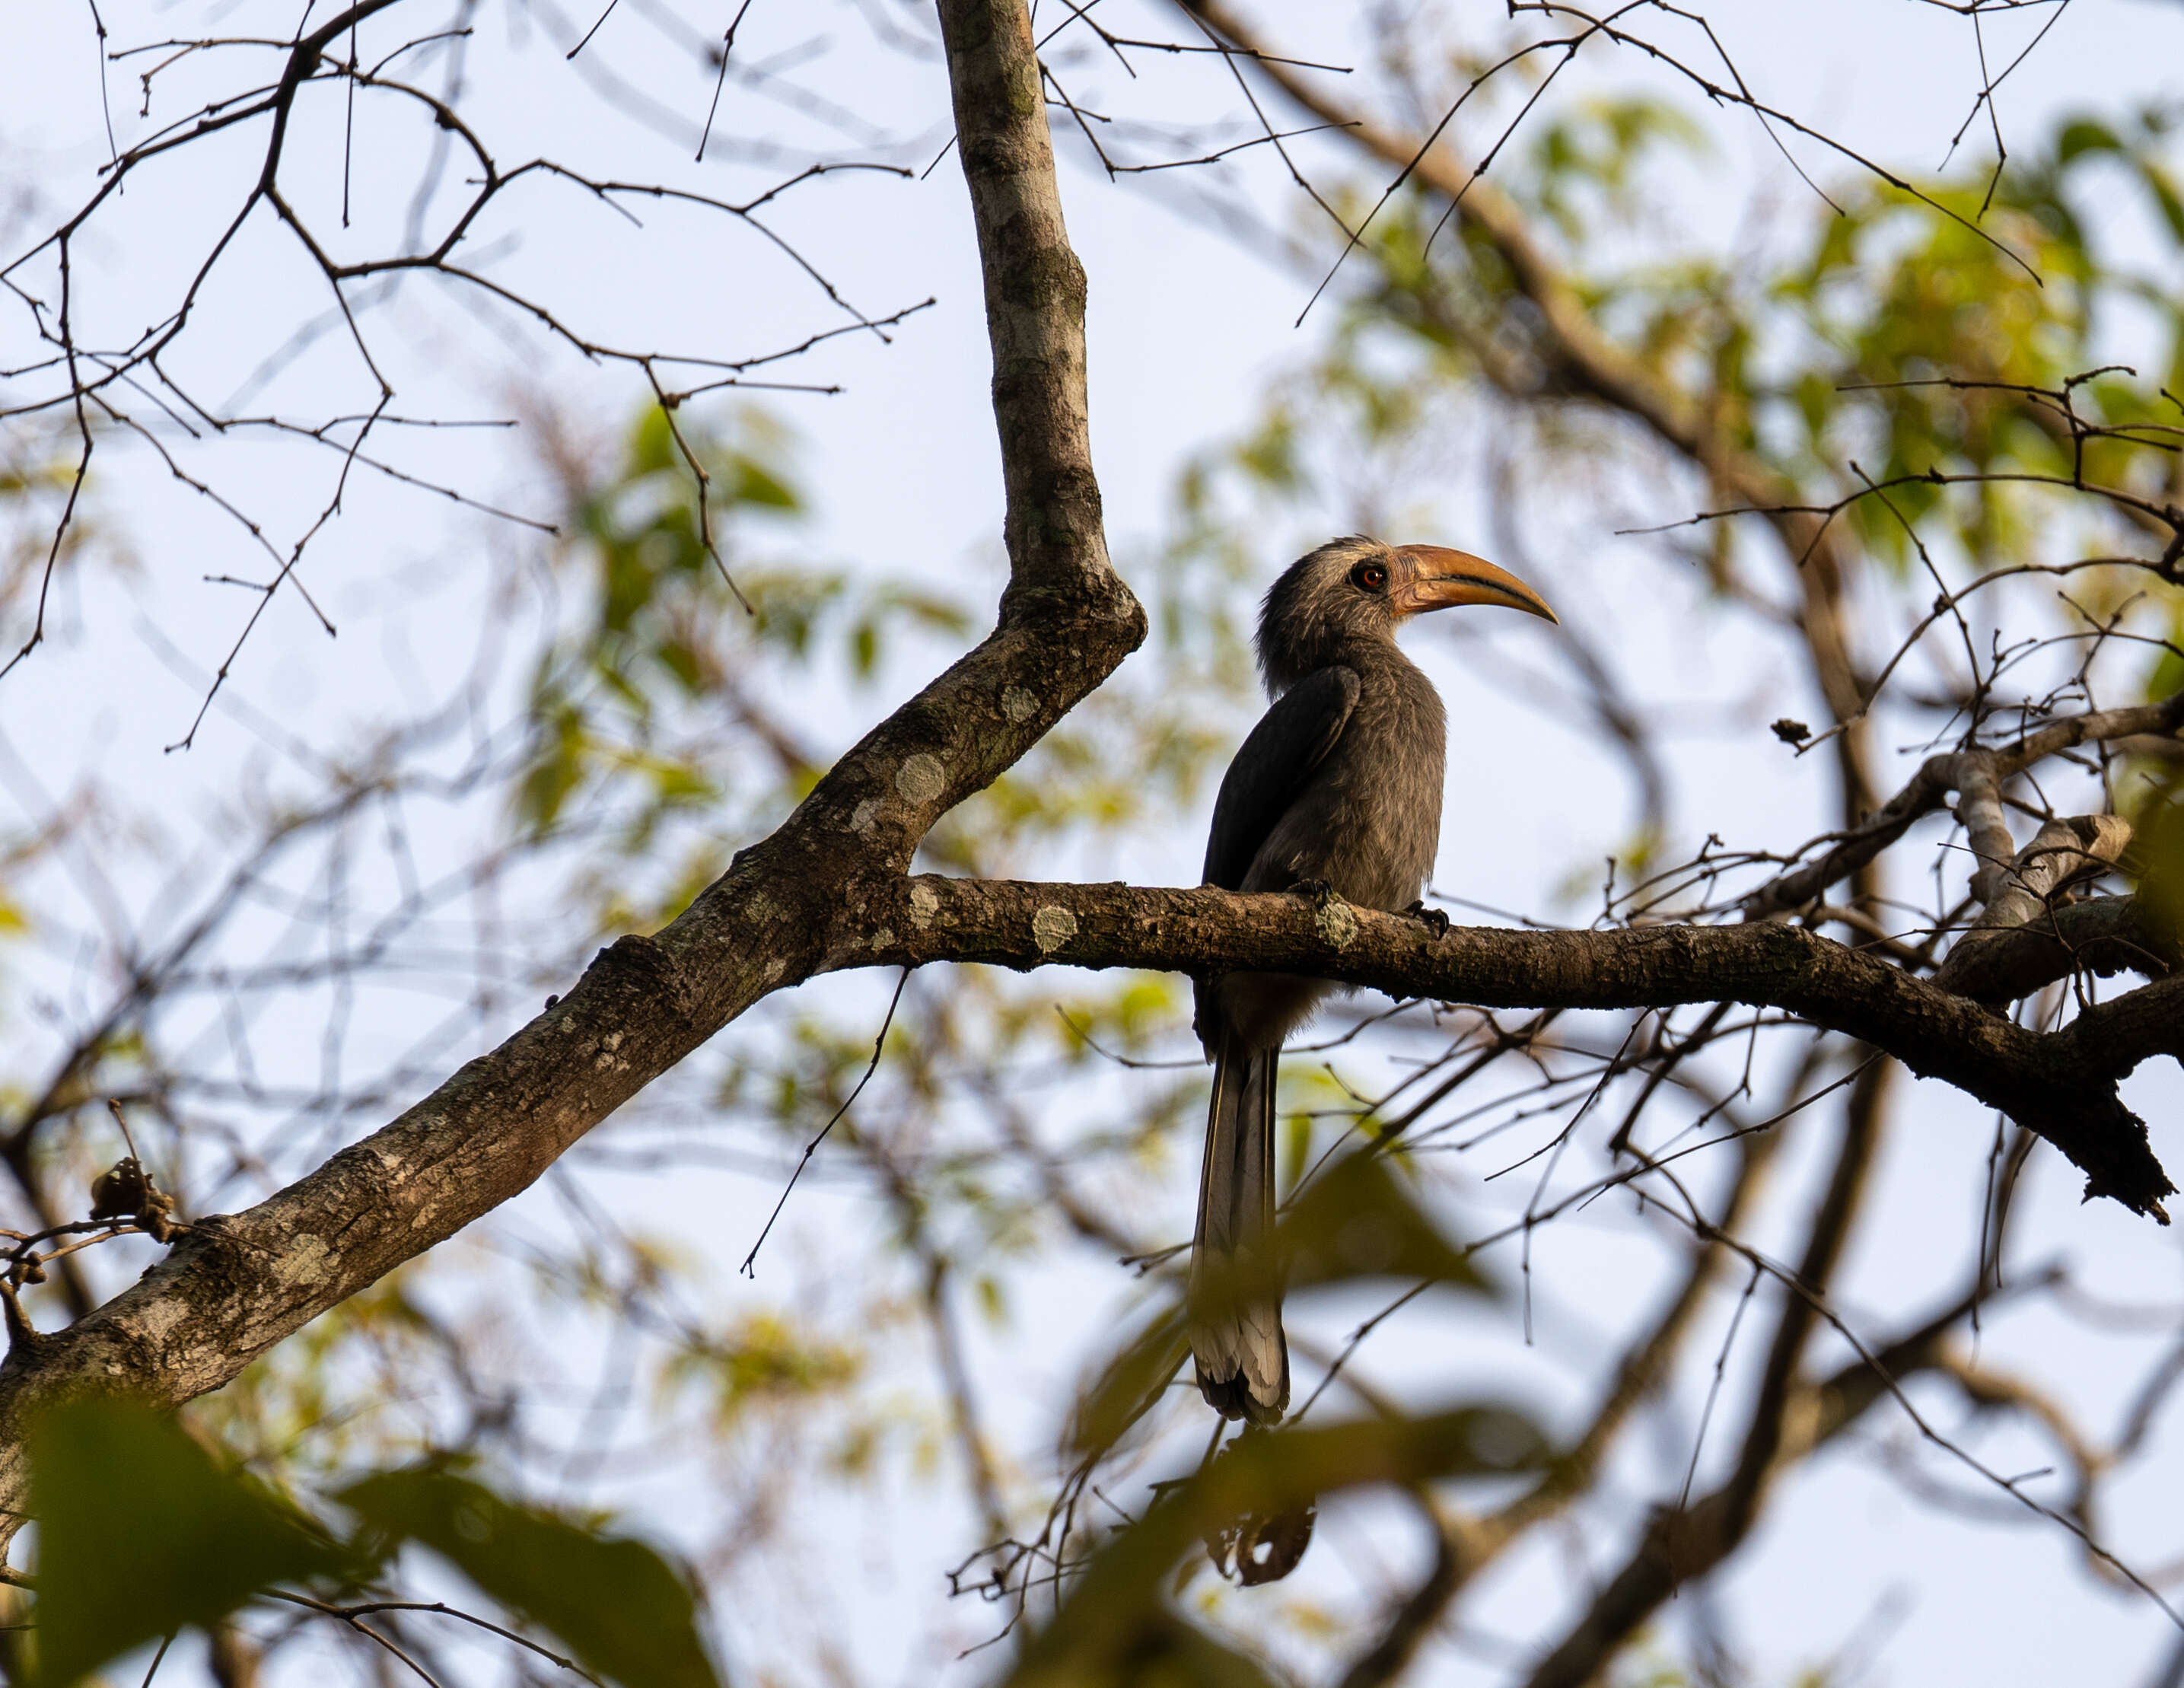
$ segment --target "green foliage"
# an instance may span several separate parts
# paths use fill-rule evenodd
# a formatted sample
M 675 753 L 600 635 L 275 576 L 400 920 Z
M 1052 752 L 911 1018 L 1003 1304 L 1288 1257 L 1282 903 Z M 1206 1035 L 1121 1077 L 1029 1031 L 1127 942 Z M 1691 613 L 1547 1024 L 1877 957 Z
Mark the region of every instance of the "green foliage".
M 38 1523 L 37 1681 L 49 1688 L 64 1688 L 112 1658 L 190 1625 L 210 1626 L 265 1587 L 337 1574 L 352 1563 L 291 1511 L 252 1482 L 229 1474 L 166 1416 L 147 1403 L 96 1396 L 58 1404 L 41 1415 L 28 1440 L 33 1509 Z
M 861 1356 L 845 1345 L 816 1340 L 797 1323 L 773 1314 L 755 1314 L 741 1320 L 722 1336 L 679 1345 L 662 1370 L 663 1383 L 671 1387 L 702 1386 L 710 1397 L 717 1425 L 727 1429 L 759 1402 L 788 1403 L 827 1396 L 846 1389 L 858 1379 L 863 1369 Z
M 481 1483 L 436 1467 L 413 1466 L 354 1480 L 333 1496 L 363 1524 L 360 1539 L 345 1543 L 250 1477 L 226 1468 L 165 1413 L 148 1402 L 86 1396 L 48 1407 L 36 1422 L 28 1441 L 38 1540 L 36 1681 L 62 1688 L 134 1648 L 191 1626 L 210 1629 L 253 1600 L 280 1589 L 316 1585 L 331 1605 L 340 1592 L 371 1583 L 405 1544 L 415 1543 L 447 1561 L 510 1614 L 559 1638 L 593 1674 L 631 1688 L 716 1688 L 718 1680 L 698 1633 L 696 1601 L 688 1584 L 652 1547 L 545 1510 L 512 1504 Z
M 1011 1678 L 1011 1682 L 1037 1683 L 1043 1688 L 1275 1688 L 1279 1680 L 1260 1663 L 1172 1611 L 1156 1607 L 1137 1616 L 1128 1630 L 1127 1642 L 1104 1650 L 1096 1659 L 1059 1662 L 1058 1668 Z
M 1387 1156 L 1355 1152 L 1334 1163 L 1293 1199 L 1280 1224 L 1288 1284 L 1295 1290 L 1380 1277 L 1430 1282 L 1479 1293 L 1490 1293 L 1492 1287 L 1466 1254 L 1452 1246 L 1396 1175 Z
M 1147 1682 L 1204 1684 L 1257 1681 L 1254 1666 L 1177 1618 L 1167 1605 L 1167 1591 L 1178 1563 L 1199 1545 L 1234 1531 L 1239 1521 L 1295 1516 L 1329 1495 L 1363 1485 L 1415 1485 L 1446 1479 L 1507 1476 L 1535 1468 L 1546 1446 L 1538 1429 L 1524 1416 L 1499 1407 L 1468 1407 L 1441 1414 L 1245 1435 L 1191 1479 L 1171 1490 L 1140 1519 L 1103 1545 L 1050 1622 L 1027 1639 L 1007 1682 L 1013 1688 L 1122 1688 Z
M 1774 289 L 1812 343 L 1782 387 L 1795 397 L 1786 409 L 1763 387 L 1743 401 L 1757 440 L 1774 434 L 1797 442 L 1783 466 L 1803 476 L 1853 460 L 1874 482 L 1888 482 L 1937 470 L 1953 474 L 2069 476 L 2072 454 L 2050 418 L 2011 387 L 2057 388 L 2096 359 L 2092 337 L 2097 294 L 2108 284 L 2071 203 L 2070 164 L 2055 162 L 2008 177 L 1982 218 L 1982 185 L 1935 184 L 1933 198 L 1964 220 L 1954 220 L 1892 189 L 1871 187 L 1846 196 L 1846 214 L 1825 223 L 1810 253 Z M 1900 568 L 1912 556 L 1908 527 L 1953 504 L 1964 549 L 1986 565 L 2025 558 L 2037 534 L 2026 501 L 1992 483 L 1957 496 L 1915 481 L 1856 505 L 1852 514 L 1863 543 Z M 2090 393 L 2093 419 L 2108 421 L 2098 401 L 2125 398 L 2120 384 Z
M 1113 1446 L 1154 1406 L 1189 1355 L 1183 1308 L 1178 1302 L 1164 1303 L 1151 1321 L 1108 1360 L 1083 1392 L 1072 1418 L 1067 1444 L 1072 1454 L 1089 1454 Z
M 546 1510 L 515 1506 L 478 1483 L 441 1469 L 421 1467 L 372 1476 L 343 1490 L 335 1497 L 388 1545 L 414 1540 L 445 1559 L 502 1607 L 559 1637 L 592 1674 L 630 1688 L 713 1688 L 717 1678 L 697 1630 L 695 1599 L 689 1585 L 653 1548 L 634 1540 L 608 1536 Z
M 2173 778 L 2158 786 L 2143 799 L 2135 822 L 2137 834 L 2130 856 L 2137 872 L 2137 895 L 2142 905 L 2173 944 L 2184 944 L 2184 794 Z
M 566 638 L 541 657 L 533 684 L 534 754 L 517 789 L 517 818 L 533 831 L 552 827 L 580 789 L 616 774 L 648 788 L 653 811 L 701 802 L 715 794 L 712 782 L 693 763 L 658 754 L 651 742 L 655 717 L 668 699 L 695 699 L 718 687 L 722 674 L 717 625 L 731 593 L 716 557 L 749 514 L 795 516 L 803 502 L 773 457 L 781 443 L 760 420 L 746 416 L 735 438 L 680 423 L 710 482 L 703 495 L 677 443 L 669 414 L 655 406 L 640 414 L 614 476 L 594 485 L 563 465 L 566 524 L 593 577 L 578 618 Z M 773 630 L 793 646 L 805 635 L 809 608 L 789 593 Z
M 49 559 L 63 571 L 91 559 L 125 573 L 134 560 L 123 538 L 107 526 L 95 471 L 76 487 L 83 445 L 74 419 L 30 418 L 18 414 L 0 433 L 0 612 L 19 612 L 46 589 Z M 57 554 L 53 550 L 56 526 L 75 493 L 73 514 Z M 85 420 L 95 439 L 109 432 L 103 418 L 93 416 Z M 10 614 L 11 632 L 18 640 L 28 628 Z
M 1709 151 L 1704 131 L 1677 107 L 1651 97 L 1620 96 L 1580 100 L 1553 120 L 1529 131 L 1529 168 L 1526 174 L 1531 206 L 1552 222 L 1565 239 L 1582 241 L 1604 224 L 1627 220 L 1642 207 L 1637 192 L 1642 167 L 1657 163 L 1663 153 L 1673 152 L 1696 157 Z

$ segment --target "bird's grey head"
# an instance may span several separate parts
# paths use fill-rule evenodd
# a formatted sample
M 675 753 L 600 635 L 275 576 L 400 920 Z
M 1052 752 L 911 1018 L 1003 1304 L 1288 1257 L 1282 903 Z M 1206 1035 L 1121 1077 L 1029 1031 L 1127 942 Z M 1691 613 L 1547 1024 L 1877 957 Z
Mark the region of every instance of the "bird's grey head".
M 1301 558 L 1278 578 L 1263 601 L 1257 637 L 1258 660 L 1269 692 L 1278 695 L 1306 675 L 1343 660 L 1346 655 L 1373 643 L 1391 643 L 1400 625 L 1414 615 L 1464 604 L 1498 604 L 1556 620 L 1545 601 L 1513 575 L 1468 554 L 1430 545 L 1390 546 L 1361 534 L 1331 540 Z

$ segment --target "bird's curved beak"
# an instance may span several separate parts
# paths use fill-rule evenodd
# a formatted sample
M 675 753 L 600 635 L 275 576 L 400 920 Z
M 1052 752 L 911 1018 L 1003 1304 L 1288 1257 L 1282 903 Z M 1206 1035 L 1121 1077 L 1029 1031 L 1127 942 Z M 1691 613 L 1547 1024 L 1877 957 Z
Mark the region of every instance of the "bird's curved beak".
M 1407 616 L 1465 604 L 1496 604 L 1514 608 L 1558 623 L 1557 615 L 1535 591 L 1514 575 L 1476 556 L 1448 548 L 1422 544 L 1397 547 L 1396 554 L 1407 565 L 1390 596 L 1400 613 Z

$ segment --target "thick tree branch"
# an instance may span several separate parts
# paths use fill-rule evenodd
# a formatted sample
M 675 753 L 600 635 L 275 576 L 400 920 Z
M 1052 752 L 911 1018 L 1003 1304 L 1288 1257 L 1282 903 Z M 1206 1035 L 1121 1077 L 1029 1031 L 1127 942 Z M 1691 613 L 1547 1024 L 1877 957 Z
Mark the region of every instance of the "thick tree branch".
M 1437 939 L 1422 922 L 1300 897 L 1238 895 L 1224 892 L 917 877 L 861 885 L 836 911 L 826 944 L 826 967 L 976 961 L 1026 969 L 1048 964 L 1148 967 L 1194 973 L 1241 969 L 1302 972 L 1390 993 L 1497 1007 L 1630 1008 L 1724 1000 L 1775 1007 L 1885 1050 L 1920 1076 L 1942 1078 L 1997 1108 L 2055 1145 L 2088 1175 L 2087 1191 L 2156 1216 L 2172 1185 L 2148 1147 L 2145 1127 L 2114 1095 L 2113 1082 L 2148 1056 L 2184 1051 L 2184 980 L 2164 981 L 2087 1011 L 2060 1033 L 2036 1034 L 1864 953 L 1779 922 L 1711 927 L 1671 924 L 1599 933 L 1458 928 Z
M 132 1389 L 176 1404 L 220 1386 L 284 1336 L 525 1189 L 591 1128 L 769 992 L 798 983 L 823 964 L 821 941 L 850 884 L 900 872 L 937 818 L 1011 766 L 1142 640 L 1145 616 L 1106 560 L 1085 421 L 1083 278 L 1063 230 L 1028 16 L 1021 0 L 947 0 L 941 11 L 997 355 L 994 398 L 1008 491 L 1011 582 L 994 632 L 845 754 L 776 834 L 738 855 L 729 872 L 656 936 L 625 936 L 600 954 L 565 999 L 382 1129 L 248 1212 L 205 1219 L 132 1288 L 63 1332 L 19 1340 L 0 1368 L 0 1515 L 19 1521 L 24 1498 L 20 1428 L 38 1401 L 74 1389 Z
M 2163 978 L 2184 963 L 2175 933 L 2147 911 L 2137 897 L 2104 897 L 2045 911 L 2034 921 L 2012 929 L 1980 934 L 1980 943 L 1961 942 L 1934 981 L 1942 987 L 1983 1003 L 2008 1002 L 2022 999 L 2053 982 L 2083 970 L 2105 978 L 2127 970 Z
M 1001 442 L 1011 578 L 1002 604 L 1004 623 L 1031 597 L 1050 597 L 1072 617 L 1091 609 L 1122 624 L 1139 618 L 1136 604 L 1108 564 L 1089 443 L 1084 321 L 1087 279 L 1064 229 L 1039 73 L 1027 10 L 1010 0 L 943 0 L 941 10 L 957 136 L 976 220 L 993 366 L 993 399 Z

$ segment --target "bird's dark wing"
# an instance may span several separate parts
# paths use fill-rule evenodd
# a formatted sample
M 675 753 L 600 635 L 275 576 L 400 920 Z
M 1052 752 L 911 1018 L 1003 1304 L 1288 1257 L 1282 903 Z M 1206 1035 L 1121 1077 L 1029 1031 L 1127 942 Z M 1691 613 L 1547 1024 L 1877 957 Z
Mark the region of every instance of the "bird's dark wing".
M 1233 890 L 1239 889 L 1258 850 L 1296 798 L 1314 770 L 1336 743 L 1357 701 L 1361 682 L 1356 671 L 1336 665 L 1315 671 L 1292 687 L 1273 705 L 1241 746 L 1223 777 L 1212 819 L 1201 883 Z

